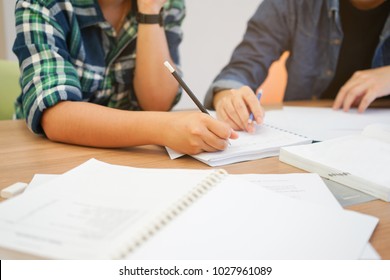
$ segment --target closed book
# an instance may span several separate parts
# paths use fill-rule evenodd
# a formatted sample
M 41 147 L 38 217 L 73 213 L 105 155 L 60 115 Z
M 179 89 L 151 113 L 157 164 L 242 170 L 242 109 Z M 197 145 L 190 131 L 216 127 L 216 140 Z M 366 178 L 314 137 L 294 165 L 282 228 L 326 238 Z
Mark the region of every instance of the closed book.
M 336 138 L 317 143 L 292 147 L 285 147 L 281 149 L 279 159 L 284 162 L 307 171 L 317 173 L 321 176 L 350 187 L 369 194 L 385 201 L 390 201 L 390 125 L 373 124 L 368 126 L 359 134 Z

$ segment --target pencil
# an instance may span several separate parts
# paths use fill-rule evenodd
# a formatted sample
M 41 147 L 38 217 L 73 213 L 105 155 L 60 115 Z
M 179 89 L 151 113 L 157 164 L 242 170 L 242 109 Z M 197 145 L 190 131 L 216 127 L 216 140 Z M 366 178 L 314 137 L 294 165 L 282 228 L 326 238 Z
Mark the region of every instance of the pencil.
M 178 74 L 172 66 L 168 61 L 165 61 L 164 64 L 168 69 L 177 81 L 179 84 L 185 91 L 197 106 L 202 112 L 211 116 L 209 112 L 207 110 L 197 98 L 190 88 L 187 85 L 184 81 Z M 229 140 L 228 139 L 227 141 L 230 146 L 231 144 Z
M 179 84 L 185 91 L 197 106 L 202 112 L 207 114 L 210 115 L 208 111 L 207 110 L 197 98 L 195 95 L 187 85 L 184 81 L 178 74 L 168 61 L 165 61 L 164 64 L 168 69 L 174 77 L 178 82 Z

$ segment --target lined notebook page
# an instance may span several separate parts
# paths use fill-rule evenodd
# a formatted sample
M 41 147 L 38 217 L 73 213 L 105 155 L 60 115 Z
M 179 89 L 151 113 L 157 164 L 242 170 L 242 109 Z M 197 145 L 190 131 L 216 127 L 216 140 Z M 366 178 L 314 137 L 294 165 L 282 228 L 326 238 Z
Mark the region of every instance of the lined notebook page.
M 233 163 L 258 159 L 275 156 L 279 155 L 280 148 L 286 146 L 304 144 L 313 142 L 307 137 L 293 131 L 287 130 L 282 127 L 275 126 L 275 125 L 267 123 L 256 126 L 256 130 L 255 133 L 249 133 L 242 131 L 237 131 L 239 138 L 237 139 L 230 139 L 230 144 L 224 151 L 212 152 L 205 152 L 195 155 L 190 155 L 194 158 L 210 166 L 216 167 Z M 165 147 L 171 159 L 175 159 L 184 155 L 177 152 L 167 147 Z M 216 117 L 216 111 L 209 111 L 211 116 Z
M 219 166 L 243 161 L 259 159 L 278 155 L 280 147 L 309 143 L 311 143 L 311 140 L 300 135 L 265 124 L 256 126 L 256 133 L 238 132 L 239 138 L 234 140 L 230 140 L 231 145 L 226 148 L 226 150 L 217 152 L 205 152 L 197 155 L 193 155 L 194 158 L 211 166 Z

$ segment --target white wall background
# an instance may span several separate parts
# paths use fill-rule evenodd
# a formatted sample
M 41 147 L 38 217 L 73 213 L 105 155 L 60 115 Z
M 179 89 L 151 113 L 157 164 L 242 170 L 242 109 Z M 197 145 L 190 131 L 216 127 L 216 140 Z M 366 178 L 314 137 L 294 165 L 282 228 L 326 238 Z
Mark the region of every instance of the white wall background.
M 183 79 L 202 102 L 208 88 L 212 81 L 222 68 L 229 60 L 232 52 L 234 48 L 241 40 L 245 31 L 247 22 L 254 13 L 259 4 L 263 0 L 186 0 L 187 10 L 187 16 L 183 23 L 184 39 L 180 49 L 181 57 L 181 61 L 184 73 Z M 195 108 L 195 106 L 190 98 L 184 92 L 182 98 L 175 108 L 180 109 L 191 108 Z
M 5 38 L 3 43 L 5 46 L 5 58 L 11 60 L 16 60 L 16 56 L 14 55 L 12 51 L 12 46 L 16 35 L 14 18 L 14 14 L 15 0 L 0 0 L 0 5 L 2 5 L 3 11 L 3 15 L 0 15 L 0 23 L 1 25 L 2 23 L 5 34 L 0 35 L 0 39 Z
M 183 25 L 184 39 L 180 49 L 182 66 L 184 73 L 184 80 L 202 102 L 208 87 L 224 65 L 227 63 L 234 48 L 242 38 L 245 30 L 247 21 L 251 17 L 262 0 L 186 0 L 187 10 L 187 15 Z M 14 18 L 14 0 L 0 0 L 0 5 L 3 5 L 4 15 L 0 15 L 0 24 L 4 24 L 6 52 L 6 58 L 14 60 L 16 59 L 12 51 L 12 45 L 15 37 Z M 195 106 L 190 98 L 184 92 L 181 100 L 175 109 L 180 109 L 195 108 Z

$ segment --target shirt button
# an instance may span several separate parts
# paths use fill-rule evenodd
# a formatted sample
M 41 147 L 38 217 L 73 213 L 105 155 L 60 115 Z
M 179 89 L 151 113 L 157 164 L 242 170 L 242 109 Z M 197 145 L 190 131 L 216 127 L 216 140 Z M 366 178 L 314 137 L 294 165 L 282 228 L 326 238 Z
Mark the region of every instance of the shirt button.
M 328 69 L 327 71 L 326 69 L 325 75 L 329 77 L 333 75 L 333 71 Z
M 341 41 L 342 43 L 341 39 L 332 39 L 331 42 L 332 45 L 341 45 Z

